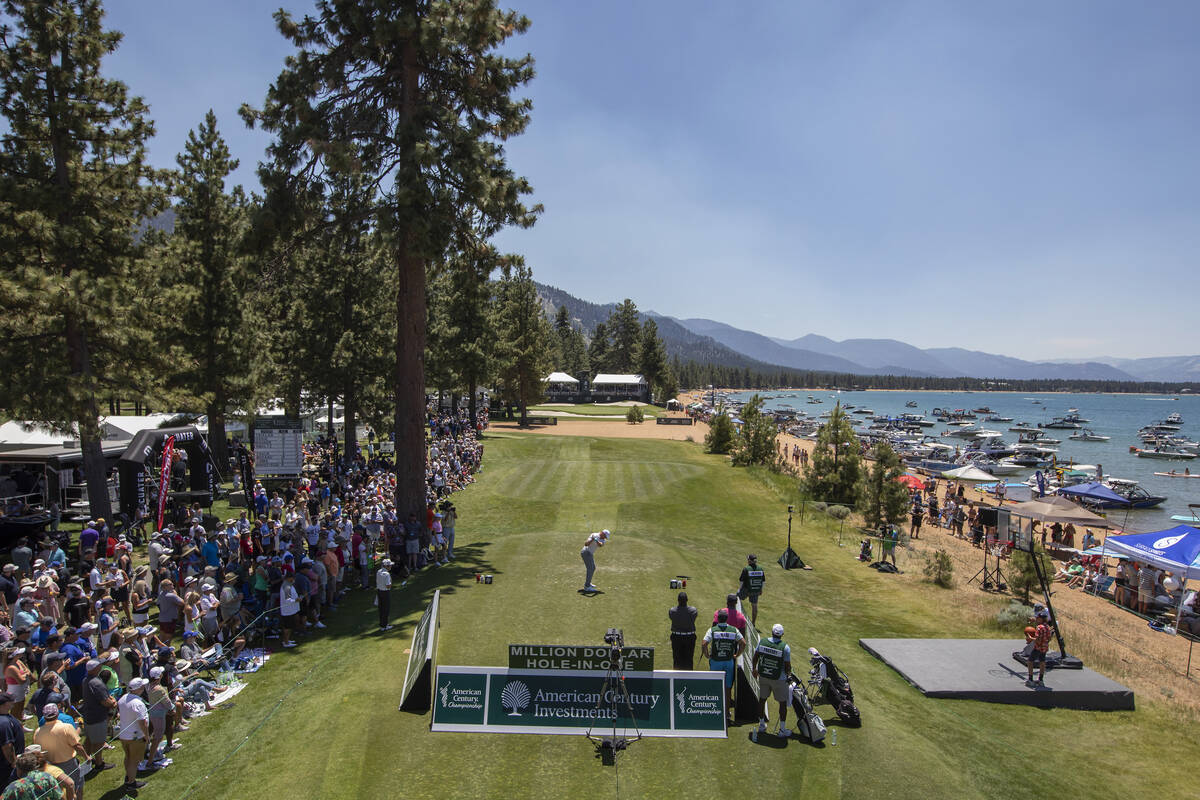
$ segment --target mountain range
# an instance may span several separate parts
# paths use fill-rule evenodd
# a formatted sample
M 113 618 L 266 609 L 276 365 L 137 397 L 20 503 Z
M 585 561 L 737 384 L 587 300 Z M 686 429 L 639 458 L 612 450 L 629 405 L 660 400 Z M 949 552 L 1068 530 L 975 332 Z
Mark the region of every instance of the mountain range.
M 838 341 L 813 333 L 793 339 L 774 338 L 713 320 L 697 318 L 679 319 L 647 311 L 641 317 L 655 319 L 669 358 L 763 370 L 778 368 L 857 374 L 1027 380 L 1032 379 L 1183 382 L 1200 381 L 1200 355 L 1130 359 L 1103 357 L 1081 360 L 1068 359 L 1033 361 L 957 347 L 919 348 L 895 339 L 850 339 Z M 558 288 L 537 283 L 538 292 L 549 317 L 563 304 L 586 335 L 607 318 L 617 304 L 597 304 L 581 300 Z

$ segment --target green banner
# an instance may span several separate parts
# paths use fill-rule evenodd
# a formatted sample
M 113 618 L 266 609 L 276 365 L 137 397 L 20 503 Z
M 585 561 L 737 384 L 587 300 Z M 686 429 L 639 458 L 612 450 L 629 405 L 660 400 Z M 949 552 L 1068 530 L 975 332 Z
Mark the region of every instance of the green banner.
M 665 671 L 626 673 L 623 685 L 628 694 L 628 704 L 619 687 L 605 687 L 605 671 L 528 670 L 493 667 L 438 666 L 435 684 L 432 731 L 529 733 L 579 735 L 591 728 L 597 736 L 611 730 L 615 721 L 618 731 L 628 736 L 639 730 L 644 736 L 716 738 L 726 737 L 723 672 Z
M 535 645 L 509 644 L 509 669 L 608 670 L 609 665 L 610 646 Z M 621 652 L 624 671 L 651 672 L 654 668 L 654 647 L 624 647 Z

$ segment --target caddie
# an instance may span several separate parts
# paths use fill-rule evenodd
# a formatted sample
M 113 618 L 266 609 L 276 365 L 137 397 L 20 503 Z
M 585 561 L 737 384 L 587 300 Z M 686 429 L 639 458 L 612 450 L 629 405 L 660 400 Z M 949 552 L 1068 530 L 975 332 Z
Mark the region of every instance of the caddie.
M 749 600 L 752 609 L 751 624 L 756 627 L 758 606 L 758 601 L 764 587 L 765 579 L 765 572 L 757 563 L 756 554 L 748 554 L 747 559 L 747 564 L 742 570 L 739 581 L 738 597 L 744 600 Z
M 766 701 L 772 694 L 779 703 L 779 715 L 780 719 L 778 733 L 779 738 L 788 738 L 792 733 L 786 726 L 787 709 L 791 692 L 787 679 L 791 670 L 790 647 L 783 641 L 784 627 L 778 623 L 773 626 L 771 638 L 760 640 L 753 655 L 752 673 L 758 680 L 759 718 L 758 733 L 763 733 L 767 731 L 766 710 Z
M 726 695 L 726 722 L 731 725 L 733 704 L 732 691 L 736 667 L 736 660 L 744 648 L 745 640 L 741 633 L 734 627 L 728 624 L 728 613 L 726 609 L 720 609 L 717 613 L 717 621 L 706 633 L 702 642 L 702 654 L 710 660 L 710 671 L 723 671 Z

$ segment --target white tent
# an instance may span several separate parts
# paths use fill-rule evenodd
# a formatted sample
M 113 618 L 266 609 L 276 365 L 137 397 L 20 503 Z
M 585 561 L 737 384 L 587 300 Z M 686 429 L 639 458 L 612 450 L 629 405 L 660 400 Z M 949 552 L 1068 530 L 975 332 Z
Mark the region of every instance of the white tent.
M 542 381 L 545 383 L 579 384 L 577 379 L 566 373 L 560 372 L 553 372 Z
M 0 444 L 15 444 L 33 446 L 49 445 L 60 446 L 65 442 L 77 437 L 72 431 L 56 431 L 43 423 L 13 420 L 0 424 Z
M 975 481 L 984 482 L 997 481 L 996 477 L 971 464 L 954 469 L 945 471 L 941 473 L 941 477 L 951 479 L 965 481 Z
M 113 415 L 101 417 L 100 421 L 106 439 L 131 439 L 138 433 L 144 430 L 153 430 L 178 417 L 178 413 L 152 413 L 145 415 Z

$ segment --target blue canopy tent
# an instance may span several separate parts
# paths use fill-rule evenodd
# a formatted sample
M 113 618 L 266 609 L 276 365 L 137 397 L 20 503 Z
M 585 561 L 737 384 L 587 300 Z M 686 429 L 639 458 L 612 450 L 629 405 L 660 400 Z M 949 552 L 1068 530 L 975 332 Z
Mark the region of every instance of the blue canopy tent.
M 1177 609 L 1175 630 L 1177 634 L 1187 582 L 1190 578 L 1200 577 L 1200 529 L 1186 525 L 1180 525 L 1173 528 L 1155 532 L 1107 536 L 1102 550 L 1114 550 L 1140 562 L 1147 562 L 1161 569 L 1171 571 L 1181 579 L 1179 608 Z
M 1092 501 L 1104 508 L 1115 507 L 1126 507 L 1130 505 L 1130 501 L 1117 493 L 1107 486 L 1098 482 L 1089 482 L 1060 488 L 1057 494 L 1080 499 Z

